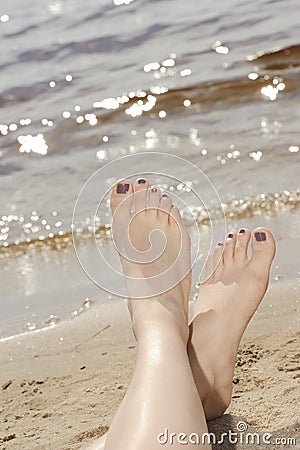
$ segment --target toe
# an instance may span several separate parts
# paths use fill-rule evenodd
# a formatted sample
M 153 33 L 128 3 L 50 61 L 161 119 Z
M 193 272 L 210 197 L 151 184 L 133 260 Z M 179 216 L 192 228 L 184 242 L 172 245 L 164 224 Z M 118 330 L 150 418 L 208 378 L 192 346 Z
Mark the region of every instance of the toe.
M 250 241 L 251 234 L 249 230 L 243 228 L 241 229 L 240 229 L 238 233 L 237 232 L 234 254 L 235 259 L 239 262 L 246 262 L 248 259 L 248 253 L 247 255 L 249 241 Z
M 272 234 L 267 228 L 260 227 L 253 230 L 252 235 L 252 255 L 250 263 L 252 267 L 260 271 L 264 270 L 269 271 L 270 266 L 275 255 L 276 247 L 274 238 Z
M 213 254 L 213 265 L 214 279 L 217 279 L 222 271 L 223 269 L 223 260 L 224 248 L 224 244 L 221 242 L 219 242 L 215 248 Z
M 227 235 L 227 238 L 224 244 L 224 255 L 223 253 L 224 261 L 225 263 L 229 262 L 233 259 L 235 247 L 236 239 L 236 234 L 233 232 L 232 232 Z
M 158 216 L 165 219 L 166 218 L 168 219 L 170 211 L 171 211 L 172 204 L 172 200 L 171 199 L 166 193 L 162 194 L 159 206 Z
M 214 269 L 213 254 L 214 253 L 210 253 L 206 261 L 205 266 L 205 270 L 204 274 L 205 280 L 209 278 L 212 274 Z
M 158 208 L 160 203 L 161 197 L 161 192 L 159 188 L 154 186 L 149 190 L 148 197 L 148 208 Z
M 177 224 L 180 225 L 182 224 L 181 215 L 179 209 L 174 205 L 172 205 L 171 208 L 170 212 L 170 216 L 174 218 Z
M 146 209 L 147 196 L 147 192 L 149 184 L 148 180 L 144 178 L 139 178 L 135 183 L 134 189 L 135 191 L 135 197 L 134 201 L 135 207 L 135 211 L 138 212 L 142 211 Z
M 113 188 L 111 192 L 110 200 L 110 204 L 113 215 L 119 206 L 122 208 L 122 211 L 130 213 L 132 205 L 133 199 L 133 186 L 130 181 L 125 179 L 118 182 Z

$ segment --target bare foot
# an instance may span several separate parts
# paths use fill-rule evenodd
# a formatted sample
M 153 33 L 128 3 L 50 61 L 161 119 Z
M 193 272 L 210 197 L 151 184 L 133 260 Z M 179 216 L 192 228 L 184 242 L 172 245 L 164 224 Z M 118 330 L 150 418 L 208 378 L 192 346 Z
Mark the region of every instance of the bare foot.
M 189 335 L 188 318 L 188 302 L 191 286 L 190 237 L 184 226 L 178 209 L 172 205 L 171 198 L 166 195 L 162 195 L 158 188 L 149 186 L 148 180 L 141 179 L 132 184 L 128 179 L 118 183 L 113 189 L 111 195 L 111 206 L 113 217 L 113 223 L 112 227 L 114 242 L 119 253 L 128 292 L 128 305 L 132 320 L 133 331 L 138 342 L 139 351 L 150 354 L 150 361 L 153 366 L 153 358 L 157 358 L 167 350 L 160 350 L 167 345 L 168 353 L 175 342 L 179 342 L 189 366 L 186 348 Z M 107 433 L 90 446 L 89 450 L 103 450 L 106 444 Z M 193 398 L 199 400 L 195 385 Z M 191 380 L 193 384 L 193 377 L 190 371 Z
M 128 179 L 118 183 L 113 189 L 111 195 L 111 207 L 113 215 L 113 235 L 115 244 L 119 253 L 123 270 L 126 280 L 129 302 L 129 308 L 133 321 L 133 329 L 136 336 L 140 329 L 167 320 L 172 316 L 177 316 L 178 322 L 187 324 L 188 304 L 191 282 L 190 238 L 182 222 L 178 209 L 173 205 L 170 197 L 165 194 L 161 195 L 160 189 L 154 187 L 150 187 L 147 179 L 138 179 L 134 186 Z M 185 321 L 181 320 L 184 313 Z M 187 326 L 185 333 L 189 331 Z
M 224 245 L 218 245 L 207 261 L 206 272 L 209 277 L 200 287 L 199 294 L 190 326 L 190 337 L 188 347 L 189 357 L 194 377 L 207 419 L 212 419 L 221 415 L 229 406 L 231 399 L 233 374 L 238 346 L 246 327 L 260 303 L 266 291 L 268 284 L 270 267 L 275 254 L 275 244 L 274 239 L 270 231 L 264 228 L 257 228 L 252 233 L 252 257 L 248 258 L 247 251 L 251 235 L 250 231 L 244 229 L 240 230 L 238 234 L 230 233 Z

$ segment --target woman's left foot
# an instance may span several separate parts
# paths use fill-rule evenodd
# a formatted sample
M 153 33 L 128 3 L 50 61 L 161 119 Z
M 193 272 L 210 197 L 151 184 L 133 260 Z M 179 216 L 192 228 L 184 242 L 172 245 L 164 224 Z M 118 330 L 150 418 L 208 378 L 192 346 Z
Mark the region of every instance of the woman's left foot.
M 231 398 L 233 376 L 238 346 L 246 327 L 259 305 L 266 291 L 268 284 L 270 267 L 275 254 L 275 242 L 272 234 L 267 228 L 257 228 L 252 233 L 252 257 L 248 257 L 247 252 L 251 234 L 247 229 L 241 229 L 238 234 L 230 233 L 225 243 L 217 246 L 213 253 L 208 259 L 206 266 L 206 275 L 208 279 L 200 285 L 199 294 L 190 326 L 190 337 L 188 345 L 189 358 L 194 377 L 207 419 L 212 419 L 221 415 L 229 406 Z

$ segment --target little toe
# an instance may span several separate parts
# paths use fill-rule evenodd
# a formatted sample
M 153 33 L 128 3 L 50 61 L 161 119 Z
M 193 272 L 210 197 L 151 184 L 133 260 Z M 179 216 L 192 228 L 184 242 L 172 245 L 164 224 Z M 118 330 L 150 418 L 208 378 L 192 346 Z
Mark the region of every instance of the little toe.
M 152 186 L 148 193 L 148 207 L 149 209 L 153 208 L 154 209 L 158 208 L 160 203 L 161 197 L 161 192 L 159 188 L 154 186 Z
M 272 234 L 268 229 L 263 227 L 259 227 L 252 231 L 252 256 L 250 262 L 251 266 L 256 269 L 262 272 L 264 271 L 269 272 L 270 267 L 276 251 L 276 247 L 274 238 Z
M 135 206 L 135 212 L 139 212 L 145 210 L 146 208 L 147 196 L 147 192 L 149 184 L 148 180 L 144 178 L 139 178 L 141 179 L 136 180 L 134 188 L 135 192 L 134 204 Z
M 219 242 L 215 248 L 213 254 L 213 267 L 214 277 L 218 277 L 223 268 L 223 260 L 224 248 L 224 244 L 221 242 Z
M 119 206 L 121 207 L 123 212 L 130 212 L 132 206 L 133 198 L 133 186 L 130 181 L 125 179 L 116 183 L 111 192 L 110 199 L 110 204 L 113 215 Z
M 236 239 L 236 234 L 233 232 L 232 232 L 228 234 L 226 240 L 224 244 L 224 251 L 223 255 L 225 264 L 233 259 L 235 247 Z
M 237 234 L 235 248 L 234 253 L 235 259 L 239 262 L 246 262 L 248 259 L 248 252 L 247 254 L 248 249 L 248 245 L 250 240 L 251 234 L 249 230 L 244 228 L 241 228 Z
M 212 274 L 214 270 L 213 253 L 210 253 L 206 261 L 204 270 L 204 274 L 205 280 L 209 278 Z
M 162 194 L 159 206 L 158 215 L 159 216 L 162 218 L 166 218 L 168 219 L 170 211 L 171 211 L 172 204 L 172 200 L 171 199 L 166 193 Z

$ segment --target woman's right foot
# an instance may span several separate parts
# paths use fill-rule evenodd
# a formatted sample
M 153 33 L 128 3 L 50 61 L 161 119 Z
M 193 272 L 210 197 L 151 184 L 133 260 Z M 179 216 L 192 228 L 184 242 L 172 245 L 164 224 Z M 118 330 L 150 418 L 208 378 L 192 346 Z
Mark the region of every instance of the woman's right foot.
M 166 329 L 170 326 L 176 325 L 187 341 L 189 332 L 188 325 L 188 302 L 191 285 L 190 237 L 183 223 L 178 209 L 173 205 L 170 197 L 155 187 L 150 187 L 147 179 L 139 179 L 133 184 L 128 180 L 120 181 L 111 191 L 111 206 L 113 217 L 112 231 L 115 244 L 119 253 L 128 292 L 128 304 L 132 319 L 133 330 L 138 340 L 140 334 L 145 334 L 145 330 L 155 327 Z
M 190 326 L 190 337 L 188 345 L 189 358 L 194 377 L 207 419 L 212 419 L 218 417 L 226 410 L 230 403 L 232 390 L 232 382 L 238 346 L 248 323 L 257 309 L 267 289 L 271 264 L 275 254 L 275 243 L 272 233 L 264 228 L 257 228 L 252 233 L 252 255 L 249 259 L 247 252 L 251 234 L 249 230 L 241 229 L 238 234 L 230 233 L 225 243 L 218 245 L 208 260 L 206 266 L 206 272 L 207 280 L 200 285 L 199 294 Z

